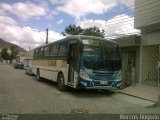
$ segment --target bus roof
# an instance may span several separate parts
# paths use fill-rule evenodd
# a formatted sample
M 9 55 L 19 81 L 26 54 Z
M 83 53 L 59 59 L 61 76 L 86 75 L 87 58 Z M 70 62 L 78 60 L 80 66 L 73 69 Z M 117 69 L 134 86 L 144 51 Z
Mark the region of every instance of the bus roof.
M 105 39 L 105 38 L 98 37 L 94 36 L 82 35 L 69 35 L 71 36 L 66 36 L 66 37 L 59 40 L 57 40 L 47 44 L 39 46 L 33 49 L 36 49 L 50 45 L 54 43 L 62 41 L 66 39 L 77 39 L 77 37 L 80 42 L 82 38 L 83 39 L 97 39 L 106 41 L 117 44 L 115 41 Z

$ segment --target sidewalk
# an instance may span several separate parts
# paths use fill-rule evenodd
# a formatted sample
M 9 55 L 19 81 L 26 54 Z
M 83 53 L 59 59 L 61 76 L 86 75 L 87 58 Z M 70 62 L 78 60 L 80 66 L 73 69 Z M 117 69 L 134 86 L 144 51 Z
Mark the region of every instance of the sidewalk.
M 128 87 L 120 90 L 117 92 L 124 94 L 125 94 L 136 97 L 150 101 L 155 102 L 160 102 L 160 100 L 158 100 L 158 96 L 160 96 L 160 87 L 156 87 L 147 85 L 136 84 L 138 85 Z

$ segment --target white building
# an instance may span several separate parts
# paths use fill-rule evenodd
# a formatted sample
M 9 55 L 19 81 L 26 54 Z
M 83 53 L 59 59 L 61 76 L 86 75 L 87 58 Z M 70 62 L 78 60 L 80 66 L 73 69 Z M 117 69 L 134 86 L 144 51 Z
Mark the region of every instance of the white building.
M 141 83 L 158 86 L 160 85 L 160 74 L 159 70 L 160 64 L 160 13 L 160 1 L 154 0 L 135 0 L 135 28 L 140 29 L 141 31 L 141 35 L 140 54 L 140 60 L 139 77 L 140 83 Z
M 32 66 L 33 55 L 34 51 L 32 50 L 30 50 L 24 57 L 24 62 L 23 62 L 25 67 L 29 65 L 30 66 Z

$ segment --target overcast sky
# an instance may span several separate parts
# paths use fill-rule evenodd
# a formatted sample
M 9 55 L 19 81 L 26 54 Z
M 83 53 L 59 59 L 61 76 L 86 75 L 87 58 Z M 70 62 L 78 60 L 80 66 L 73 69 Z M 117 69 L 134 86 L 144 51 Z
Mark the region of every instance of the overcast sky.
M 70 24 L 75 24 L 80 26 L 83 28 L 94 26 L 98 27 L 105 30 L 106 36 L 110 37 L 111 36 L 126 34 L 131 34 L 137 32 L 134 28 L 134 0 L 0 0 L 0 38 L 12 43 L 16 44 L 23 48 L 27 50 L 30 48 L 32 49 L 44 43 L 45 43 L 46 33 L 46 28 L 49 28 L 49 42 L 63 38 L 61 34 L 64 30 L 64 28 Z

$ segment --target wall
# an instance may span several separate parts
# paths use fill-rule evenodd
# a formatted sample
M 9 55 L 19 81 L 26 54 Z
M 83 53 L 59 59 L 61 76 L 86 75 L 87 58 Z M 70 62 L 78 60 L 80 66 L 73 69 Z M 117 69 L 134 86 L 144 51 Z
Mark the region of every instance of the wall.
M 160 11 L 160 0 L 135 0 L 135 14 L 134 12 L 135 16 L 135 28 L 138 28 L 142 30 L 143 31 L 150 31 L 158 29 L 160 29 L 160 13 L 159 15 Z
M 148 46 L 143 46 L 141 49 L 142 53 L 141 51 L 142 55 L 141 62 L 141 82 L 142 84 L 146 84 L 156 86 L 158 85 L 158 70 L 157 68 L 158 62 L 160 59 L 159 60 L 160 52 L 159 45 L 146 45 Z
M 27 65 L 32 66 L 32 59 L 24 59 L 24 64 L 25 68 Z
M 157 32 L 142 34 L 141 37 L 141 44 L 142 46 L 149 45 L 156 45 L 160 44 L 160 32 L 158 31 Z

